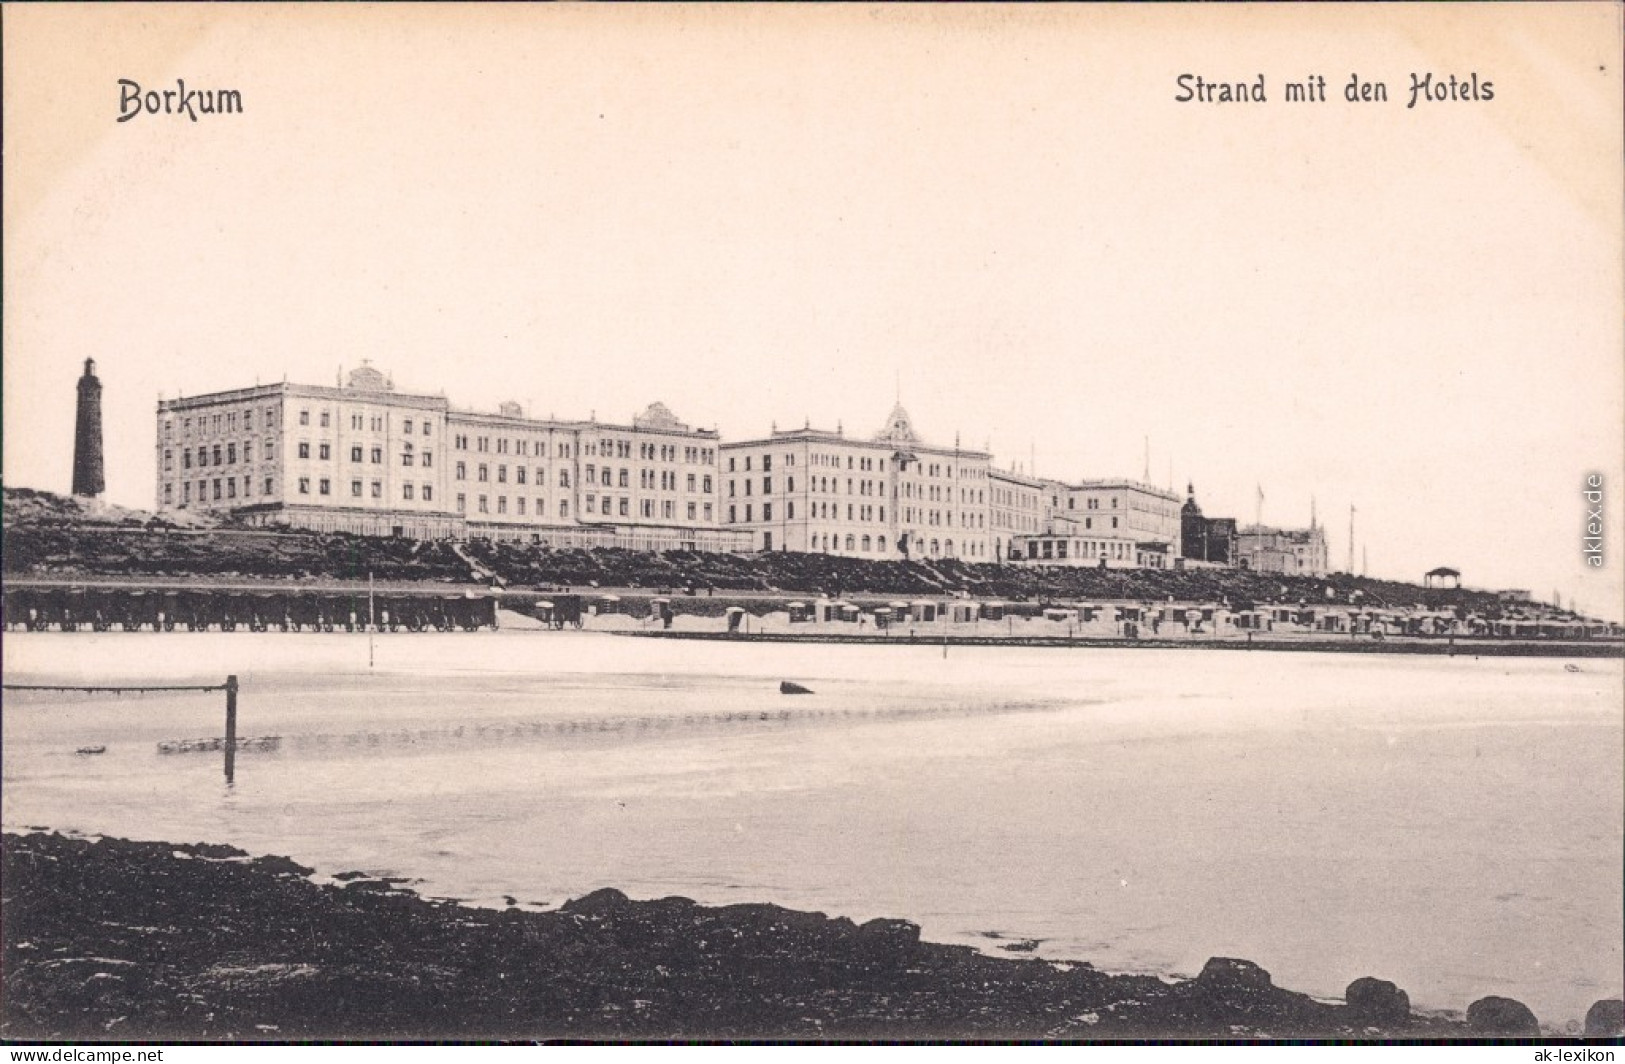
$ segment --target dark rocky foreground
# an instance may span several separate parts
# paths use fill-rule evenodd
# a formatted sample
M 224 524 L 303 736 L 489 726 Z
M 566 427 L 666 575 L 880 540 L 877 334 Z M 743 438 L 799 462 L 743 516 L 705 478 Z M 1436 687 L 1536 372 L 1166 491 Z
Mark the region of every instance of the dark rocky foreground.
M 3 942 L 0 1035 L 8 1039 L 221 1039 L 826 1038 L 1463 1037 L 1539 1033 L 1516 1002 L 1476 1003 L 1477 1023 L 1411 1015 L 1404 991 L 1378 979 L 1351 984 L 1346 1005 L 1326 1004 L 1273 986 L 1267 973 L 1246 961 L 1214 959 L 1197 979 L 1173 983 L 1036 959 L 988 957 L 967 947 L 921 943 L 916 926 L 891 919 L 863 924 L 759 904 L 706 908 L 679 897 L 639 903 L 605 889 L 546 913 L 482 910 L 425 899 L 380 881 L 353 877 L 342 885 L 319 885 L 286 857 L 253 859 L 229 847 L 80 839 L 34 834 L 4 836 Z

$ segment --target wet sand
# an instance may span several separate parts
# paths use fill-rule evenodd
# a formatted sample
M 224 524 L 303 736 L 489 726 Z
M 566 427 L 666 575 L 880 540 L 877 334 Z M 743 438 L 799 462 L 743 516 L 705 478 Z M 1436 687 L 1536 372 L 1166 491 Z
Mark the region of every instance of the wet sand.
M 636 640 L 589 632 L 537 633 L 508 630 L 480 635 L 25 634 L 7 638 L 7 681 L 212 680 L 242 672 L 241 735 L 282 737 L 280 749 L 242 753 L 234 787 L 223 787 L 219 754 L 164 754 L 163 742 L 220 734 L 220 695 L 8 697 L 4 725 L 4 823 L 146 839 L 204 840 L 289 856 L 327 875 L 358 867 L 375 876 L 408 877 L 422 894 L 545 909 L 605 886 L 645 899 L 679 893 L 708 905 L 763 901 L 852 918 L 906 917 L 928 938 L 998 955 L 1023 942 L 1037 959 L 1086 959 L 1107 971 L 1193 977 L 1211 955 L 1254 958 L 1287 986 L 1330 998 L 1363 973 L 1397 981 L 1421 1010 L 1453 1009 L 1489 993 L 1519 998 L 1560 1031 L 1578 1023 L 1591 1001 L 1620 992 L 1620 792 L 1619 662 L 1489 659 L 1297 654 L 1189 654 L 1109 647 L 1075 654 L 1017 647 L 861 646 Z M 805 683 L 812 696 L 781 696 L 782 679 Z

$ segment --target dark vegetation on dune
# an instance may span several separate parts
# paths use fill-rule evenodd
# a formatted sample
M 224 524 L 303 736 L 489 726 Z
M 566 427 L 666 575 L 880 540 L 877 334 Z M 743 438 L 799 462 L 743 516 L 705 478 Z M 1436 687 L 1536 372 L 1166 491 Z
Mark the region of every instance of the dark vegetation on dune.
M 967 593 L 978 597 L 1025 602 L 1103 600 L 1257 603 L 1348 603 L 1356 595 L 1363 606 L 1453 609 L 1487 618 L 1571 619 L 1574 615 L 1545 605 L 1500 603 L 1493 593 L 1466 589 L 1426 589 L 1413 584 L 1338 574 L 1322 577 L 1277 576 L 1232 569 L 1114 570 L 974 564 L 955 559 L 885 561 L 792 552 L 741 554 L 676 551 L 653 553 L 611 548 L 582 549 L 477 540 L 464 543 L 237 527 L 229 521 L 205 526 L 181 526 L 161 516 L 121 510 L 97 514 L 76 501 L 26 489 L 4 489 L 4 572 L 8 577 L 237 578 L 252 580 L 381 580 L 484 585 L 495 581 L 514 589 L 557 586 L 800 594 L 913 596 Z

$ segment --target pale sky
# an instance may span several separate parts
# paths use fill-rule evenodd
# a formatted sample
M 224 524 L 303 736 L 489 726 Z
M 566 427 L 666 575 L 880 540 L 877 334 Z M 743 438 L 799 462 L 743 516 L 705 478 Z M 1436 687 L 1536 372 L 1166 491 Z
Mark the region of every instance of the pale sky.
M 1144 474 L 1146 436 L 1153 482 L 1195 483 L 1206 512 L 1251 521 L 1260 485 L 1266 523 L 1306 524 L 1315 497 L 1337 569 L 1347 562 L 1349 505 L 1372 575 L 1409 579 L 1450 564 L 1473 586 L 1524 587 L 1618 619 L 1625 594 L 1625 299 L 1619 9 L 1617 5 L 712 8 L 8 5 L 4 7 L 4 483 L 66 492 L 70 483 L 75 378 L 89 355 L 103 378 L 109 499 L 151 508 L 155 400 L 278 380 L 324 383 L 368 357 L 406 390 L 445 392 L 456 405 L 486 408 L 515 397 L 533 414 L 624 420 L 657 398 L 686 420 L 740 439 L 801 422 L 872 433 L 900 390 L 920 432 L 1067 480 Z M 116 119 L 121 77 L 151 88 L 236 88 L 243 115 Z M 1266 82 L 1267 104 L 1175 102 L 1177 75 Z M 1495 99 L 1407 104 L 1411 72 L 1492 81 Z M 1606 567 L 1583 564 L 1584 475 L 1605 477 Z M 1346 104 L 1341 91 L 1353 72 L 1388 85 L 1387 104 Z M 1326 76 L 1327 103 L 1285 103 L 1286 81 Z

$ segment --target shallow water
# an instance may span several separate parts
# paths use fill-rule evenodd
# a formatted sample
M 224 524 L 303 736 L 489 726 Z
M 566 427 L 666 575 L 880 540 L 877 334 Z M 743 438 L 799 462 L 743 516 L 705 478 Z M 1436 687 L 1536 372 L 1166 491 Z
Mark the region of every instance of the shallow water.
M 242 752 L 228 789 L 218 753 L 159 754 L 159 742 L 222 734 L 222 694 L 107 695 L 6 693 L 2 821 L 153 840 L 224 842 L 317 867 L 408 877 L 427 895 L 550 906 L 606 885 L 642 898 L 678 893 L 706 902 L 765 901 L 853 917 L 900 916 L 921 923 L 926 937 L 996 949 L 1008 939 L 1040 939 L 1038 954 L 1113 969 L 1193 974 L 1209 955 L 1246 956 L 1270 970 L 1278 984 L 1331 997 L 1361 974 L 1395 980 L 1420 1008 L 1459 1009 L 1486 993 L 1518 997 L 1555 1029 L 1577 1021 L 1594 999 L 1620 994 L 1625 740 L 1621 662 L 1496 659 L 1104 649 L 952 648 L 704 643 L 625 639 L 602 634 L 507 632 L 472 635 L 7 634 L 6 682 L 219 682 L 230 671 L 242 677 L 240 735 L 282 737 L 277 752 Z M 780 696 L 780 679 L 803 681 L 815 695 Z

